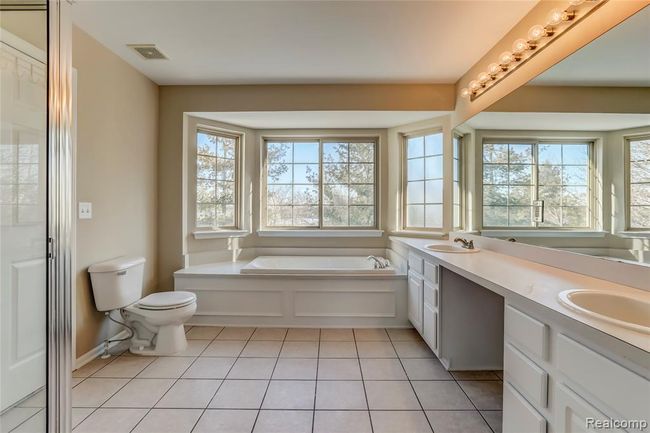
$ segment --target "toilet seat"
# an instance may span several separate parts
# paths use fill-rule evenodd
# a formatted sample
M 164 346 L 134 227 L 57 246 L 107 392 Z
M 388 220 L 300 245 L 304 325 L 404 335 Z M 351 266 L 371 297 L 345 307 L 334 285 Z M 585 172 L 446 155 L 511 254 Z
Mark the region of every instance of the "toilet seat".
M 151 294 L 143 298 L 137 302 L 137 308 L 144 310 L 150 310 L 154 311 L 163 310 L 171 310 L 185 307 L 196 302 L 196 296 L 194 293 L 183 291 L 172 291 L 168 292 L 160 292 Z

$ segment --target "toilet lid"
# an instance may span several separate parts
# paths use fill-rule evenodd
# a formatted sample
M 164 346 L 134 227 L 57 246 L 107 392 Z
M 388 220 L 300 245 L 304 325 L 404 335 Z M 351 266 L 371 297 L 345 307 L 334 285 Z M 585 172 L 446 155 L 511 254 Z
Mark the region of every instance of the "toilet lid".
M 166 292 L 153 293 L 143 298 L 138 302 L 138 306 L 143 309 L 154 310 L 160 310 L 178 308 L 188 305 L 196 301 L 196 296 L 194 293 L 183 291 L 170 291 Z

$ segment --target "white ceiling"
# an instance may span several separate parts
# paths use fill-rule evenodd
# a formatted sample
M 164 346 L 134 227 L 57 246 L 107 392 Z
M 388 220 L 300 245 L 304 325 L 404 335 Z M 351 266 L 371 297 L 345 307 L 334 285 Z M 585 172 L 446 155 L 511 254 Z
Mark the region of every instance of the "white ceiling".
M 187 113 L 195 116 L 249 128 L 254 129 L 288 129 L 315 128 L 322 129 L 335 128 L 339 129 L 354 128 L 388 128 L 409 123 L 430 119 L 448 114 L 450 112 L 436 111 L 298 111 L 279 111 L 277 112 L 203 112 Z
M 650 126 L 650 114 L 622 114 L 600 113 L 538 113 L 522 112 L 518 113 L 500 112 L 481 112 L 465 123 L 475 129 L 529 130 L 583 131 L 609 131 L 646 126 Z
M 155 1 L 77 0 L 73 6 L 73 22 L 158 84 L 376 83 L 454 83 L 536 4 L 538 0 L 394 1 Z M 170 59 L 145 61 L 125 45 L 155 43 Z
M 646 87 L 650 86 L 650 7 L 649 5 L 635 15 L 548 70 L 533 80 L 529 84 L 535 85 L 580 86 L 635 86 Z

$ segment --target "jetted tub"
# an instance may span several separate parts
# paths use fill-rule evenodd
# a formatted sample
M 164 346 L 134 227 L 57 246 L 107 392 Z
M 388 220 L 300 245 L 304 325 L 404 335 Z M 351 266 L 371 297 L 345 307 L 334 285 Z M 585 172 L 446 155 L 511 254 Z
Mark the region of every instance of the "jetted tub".
M 375 269 L 373 260 L 363 256 L 261 256 L 256 258 L 240 269 L 242 274 L 289 274 L 312 275 L 364 275 L 395 274 L 395 270 L 392 266 L 382 269 Z

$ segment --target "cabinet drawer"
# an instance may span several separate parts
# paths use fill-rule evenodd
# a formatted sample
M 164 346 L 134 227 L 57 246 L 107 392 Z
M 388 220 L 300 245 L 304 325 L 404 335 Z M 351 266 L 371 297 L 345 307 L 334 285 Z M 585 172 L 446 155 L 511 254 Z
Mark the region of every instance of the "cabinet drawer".
M 424 262 L 423 258 L 414 253 L 410 252 L 409 251 L 408 260 L 408 266 L 409 270 L 413 271 L 421 275 L 423 275 L 423 262 Z
M 424 304 L 432 307 L 437 309 L 437 288 L 433 284 L 426 280 L 424 280 L 424 295 L 423 293 Z
M 503 433 L 546 433 L 546 421 L 507 381 L 504 382 L 503 397 Z
M 560 334 L 557 343 L 557 356 L 558 368 L 569 380 L 613 410 L 614 414 L 606 413 L 606 415 L 613 416 L 617 413 L 627 419 L 646 419 L 648 415 L 648 397 L 650 393 L 650 381 L 625 368 L 564 335 Z
M 548 387 L 548 374 L 525 355 L 509 343 L 506 343 L 504 357 L 504 372 L 506 380 L 510 382 L 533 404 L 541 408 L 547 407 Z
M 554 406 L 556 407 L 555 418 L 555 431 L 566 433 L 586 433 L 598 431 L 589 423 L 609 421 L 608 417 L 603 414 L 572 391 L 563 385 L 559 385 L 556 389 Z M 625 431 L 618 429 L 607 429 L 606 431 L 610 433 L 622 433 Z
M 432 283 L 437 286 L 438 284 L 438 265 L 435 264 L 430 262 L 424 261 L 424 279 Z
M 544 360 L 548 360 L 549 328 L 547 325 L 509 305 L 506 305 L 505 312 L 505 333 L 510 339 L 512 343 L 520 349 Z

